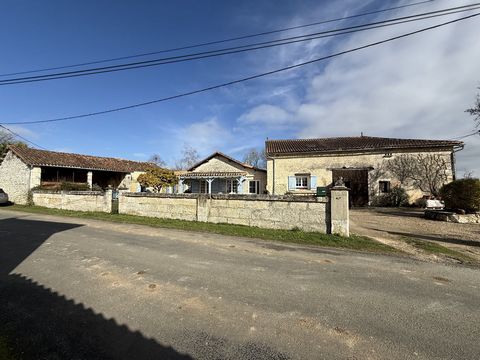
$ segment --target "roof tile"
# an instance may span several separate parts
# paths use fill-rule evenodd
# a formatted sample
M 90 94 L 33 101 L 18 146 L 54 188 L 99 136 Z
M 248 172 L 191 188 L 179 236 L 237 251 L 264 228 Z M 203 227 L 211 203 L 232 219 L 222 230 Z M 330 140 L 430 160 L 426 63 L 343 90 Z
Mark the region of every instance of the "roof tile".
M 358 137 L 338 137 L 328 138 L 306 139 L 266 140 L 266 152 L 268 156 L 275 155 L 287 154 L 308 153 L 313 154 L 318 153 L 343 152 L 363 150 L 384 150 L 397 149 L 420 148 L 435 148 L 459 146 L 463 145 L 462 141 L 440 140 L 408 139 L 362 136 Z
M 136 171 L 143 171 L 150 167 L 155 166 L 151 163 L 145 162 L 140 162 L 115 158 L 93 156 L 41 150 L 15 145 L 10 145 L 9 148 L 28 165 L 33 166 L 45 166 L 62 167 L 82 169 L 122 172 L 126 173 Z

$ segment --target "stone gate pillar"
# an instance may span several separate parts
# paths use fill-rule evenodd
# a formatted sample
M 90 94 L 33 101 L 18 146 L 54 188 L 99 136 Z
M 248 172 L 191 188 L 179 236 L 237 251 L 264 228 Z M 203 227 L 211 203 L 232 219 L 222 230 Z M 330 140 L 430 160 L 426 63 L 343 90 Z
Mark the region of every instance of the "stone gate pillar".
M 349 237 L 349 193 L 348 188 L 343 185 L 335 185 L 331 190 L 330 202 L 331 220 L 331 234 L 337 234 L 342 236 Z

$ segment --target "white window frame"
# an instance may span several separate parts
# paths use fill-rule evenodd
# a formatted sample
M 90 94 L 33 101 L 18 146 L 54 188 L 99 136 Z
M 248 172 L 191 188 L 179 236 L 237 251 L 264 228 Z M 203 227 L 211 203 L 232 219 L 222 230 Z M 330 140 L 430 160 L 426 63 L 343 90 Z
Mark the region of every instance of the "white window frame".
M 238 192 L 238 188 L 237 181 L 236 179 L 227 179 L 226 182 L 226 192 L 227 194 L 236 193 Z
M 295 176 L 295 189 L 309 189 L 309 176 L 306 176 L 303 175 L 299 176 Z
M 249 185 L 248 183 L 249 189 L 248 187 L 249 193 L 250 194 L 260 194 L 260 181 L 258 180 L 249 180 Z M 255 192 L 251 192 L 251 184 L 254 183 L 255 185 Z
M 208 193 L 208 182 L 206 180 L 200 179 L 199 182 L 199 193 L 203 193 L 204 194 Z

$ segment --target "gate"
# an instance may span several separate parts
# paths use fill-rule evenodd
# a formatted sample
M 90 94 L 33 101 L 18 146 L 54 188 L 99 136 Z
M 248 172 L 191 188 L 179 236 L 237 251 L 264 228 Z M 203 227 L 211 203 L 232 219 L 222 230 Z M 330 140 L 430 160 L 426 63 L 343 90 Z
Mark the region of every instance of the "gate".
M 118 214 L 119 204 L 119 191 L 117 190 L 113 190 L 112 193 L 112 205 L 111 209 L 112 214 Z
M 350 206 L 364 206 L 368 205 L 369 198 L 368 185 L 368 169 L 333 169 L 333 182 L 337 181 L 341 177 L 343 178 L 345 185 L 349 190 L 349 198 Z

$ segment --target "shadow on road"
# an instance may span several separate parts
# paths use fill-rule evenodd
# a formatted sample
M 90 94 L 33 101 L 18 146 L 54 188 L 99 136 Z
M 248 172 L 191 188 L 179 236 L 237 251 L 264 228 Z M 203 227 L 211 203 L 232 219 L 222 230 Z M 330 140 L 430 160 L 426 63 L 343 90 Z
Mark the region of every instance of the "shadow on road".
M 117 324 L 114 319 L 108 319 L 81 304 L 65 297 L 20 274 L 14 272 L 15 268 L 54 234 L 76 228 L 83 225 L 56 222 L 40 221 L 17 218 L 0 219 L 0 333 L 6 335 L 22 359 L 191 359 L 190 356 L 178 353 L 173 348 L 161 345 L 153 339 L 146 338 L 138 331 L 131 331 L 124 325 Z

